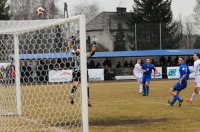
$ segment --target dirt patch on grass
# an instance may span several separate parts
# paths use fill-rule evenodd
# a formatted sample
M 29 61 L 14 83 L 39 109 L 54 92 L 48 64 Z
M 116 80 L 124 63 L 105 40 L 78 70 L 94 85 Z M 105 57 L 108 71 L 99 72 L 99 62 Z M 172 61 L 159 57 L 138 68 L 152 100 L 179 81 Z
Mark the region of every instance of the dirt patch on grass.
M 166 118 L 162 118 L 158 119 L 131 119 L 123 120 L 125 119 L 119 120 L 121 119 L 105 120 L 97 120 L 89 122 L 89 125 L 92 126 L 110 126 L 125 125 L 148 125 L 159 124 L 168 122 L 168 119 Z

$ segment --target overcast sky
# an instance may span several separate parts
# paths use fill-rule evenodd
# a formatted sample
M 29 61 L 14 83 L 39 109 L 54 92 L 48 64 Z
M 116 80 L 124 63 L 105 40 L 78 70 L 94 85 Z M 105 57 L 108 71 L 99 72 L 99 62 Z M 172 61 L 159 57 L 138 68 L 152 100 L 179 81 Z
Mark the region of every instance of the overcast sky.
M 126 7 L 128 12 L 129 11 L 132 9 L 133 1 L 134 0 L 58 0 L 59 2 L 59 7 L 63 8 L 63 3 L 66 2 L 68 3 L 69 10 L 69 14 L 72 9 L 73 6 L 82 2 L 88 2 L 90 3 L 94 1 L 98 1 L 99 4 L 102 11 L 115 11 L 118 6 Z M 172 9 L 174 16 L 174 18 L 176 18 L 180 15 L 178 14 L 182 14 L 182 16 L 186 16 L 190 15 L 193 11 L 193 10 L 195 3 L 196 0 L 172 0 Z

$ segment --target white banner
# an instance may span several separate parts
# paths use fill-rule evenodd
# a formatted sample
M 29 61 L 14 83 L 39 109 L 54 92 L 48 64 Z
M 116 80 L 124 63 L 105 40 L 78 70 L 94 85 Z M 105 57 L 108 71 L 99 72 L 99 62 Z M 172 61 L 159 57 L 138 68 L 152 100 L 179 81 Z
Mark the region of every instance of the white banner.
M 0 68 L 4 67 L 5 68 L 10 65 L 12 64 L 10 63 L 0 63 Z
M 88 69 L 89 79 L 91 81 L 100 81 L 104 80 L 104 69 Z
M 167 67 L 167 71 L 168 79 L 176 79 L 180 77 L 179 68 L 180 67 Z M 194 73 L 191 73 L 190 76 L 190 78 L 194 78 L 195 77 Z M 193 69 L 193 67 L 191 66 L 189 66 L 189 69 Z
M 123 76 L 117 76 L 115 77 L 117 81 L 118 80 L 123 80 L 136 79 L 133 75 L 127 75 Z M 157 80 L 158 79 L 162 78 L 162 67 L 156 67 L 156 72 L 155 70 L 156 76 Z M 152 75 L 151 73 L 152 78 L 154 78 L 154 71 L 152 71 Z
M 137 79 L 132 75 L 127 75 L 123 76 L 115 76 L 116 80 L 130 80 Z
M 72 70 L 53 70 L 49 71 L 49 82 L 68 82 L 72 81 Z M 104 80 L 104 69 L 88 69 L 89 79 L 91 81 L 97 81 Z
M 68 82 L 72 81 L 72 70 L 57 70 L 59 71 L 54 70 L 50 70 L 49 73 L 49 82 Z
M 162 78 L 162 67 L 156 67 L 156 72 L 155 70 L 156 77 L 154 78 L 160 78 L 158 79 Z M 154 77 L 154 71 L 152 69 L 152 74 L 151 75 L 153 79 Z

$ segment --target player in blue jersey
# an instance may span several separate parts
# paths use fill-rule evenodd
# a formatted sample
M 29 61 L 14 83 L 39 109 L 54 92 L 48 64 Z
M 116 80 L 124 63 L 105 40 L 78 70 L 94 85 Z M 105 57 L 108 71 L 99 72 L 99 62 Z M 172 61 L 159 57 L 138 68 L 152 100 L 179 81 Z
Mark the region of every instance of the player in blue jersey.
M 174 98 L 173 97 L 172 101 L 168 101 L 168 102 L 172 107 L 176 101 L 177 99 L 179 102 L 179 108 L 182 104 L 183 100 L 184 99 L 180 98 L 179 94 L 181 90 L 185 89 L 187 86 L 187 82 L 189 78 L 190 71 L 188 66 L 189 65 L 185 64 L 184 59 L 183 57 L 179 57 L 178 62 L 180 66 L 179 70 L 180 74 L 180 77 L 178 82 L 170 89 L 170 93 Z
M 144 93 L 143 96 L 148 96 L 149 92 L 149 86 L 151 79 L 152 70 L 154 70 L 154 79 L 155 77 L 155 70 L 156 70 L 153 64 L 151 64 L 151 60 L 148 58 L 147 60 L 146 58 L 146 63 L 143 64 L 141 68 L 143 72 L 142 82 L 143 84 L 143 89 Z

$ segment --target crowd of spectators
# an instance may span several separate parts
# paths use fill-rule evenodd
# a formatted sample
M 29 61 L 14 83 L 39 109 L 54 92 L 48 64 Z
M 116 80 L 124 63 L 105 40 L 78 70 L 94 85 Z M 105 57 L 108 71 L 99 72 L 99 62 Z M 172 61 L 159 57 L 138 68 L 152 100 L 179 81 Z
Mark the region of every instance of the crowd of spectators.
M 15 78 L 16 74 L 14 65 L 9 65 L 4 67 L 3 65 L 0 69 L 0 83 L 3 84 L 13 84 L 15 82 Z
M 48 81 L 48 71 L 53 70 L 62 70 L 73 69 L 75 64 L 75 63 L 72 59 L 68 58 L 69 59 L 63 58 L 65 59 L 45 59 L 39 60 L 33 64 L 29 63 L 28 61 L 24 61 L 22 65 L 21 63 L 20 69 L 21 77 L 20 79 L 21 83 L 30 83 L 34 82 L 43 83 L 47 83 Z M 111 63 L 111 62 L 107 57 L 102 64 L 102 66 L 99 61 L 98 63 L 97 61 L 96 65 L 94 60 L 90 60 L 87 64 L 88 69 L 103 68 L 104 68 L 104 70 L 105 80 L 109 80 L 112 79 L 112 81 L 115 77 L 115 73 L 113 69 L 125 68 L 129 68 L 133 69 L 136 62 L 130 61 L 125 60 L 122 64 L 119 60 L 114 68 Z M 16 72 L 15 74 L 15 69 L 14 65 L 8 65 L 10 66 L 0 68 L 0 79 L 1 83 L 13 83 L 15 80 Z M 169 66 L 177 66 L 178 64 L 178 57 L 177 55 L 173 60 L 171 56 L 167 57 L 162 56 L 159 60 L 159 62 L 152 59 L 152 63 L 156 66 L 160 66 L 164 67 Z M 192 66 L 194 62 L 193 58 L 189 56 L 186 61 L 187 65 Z

